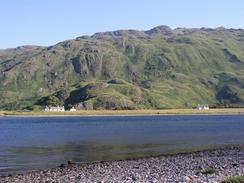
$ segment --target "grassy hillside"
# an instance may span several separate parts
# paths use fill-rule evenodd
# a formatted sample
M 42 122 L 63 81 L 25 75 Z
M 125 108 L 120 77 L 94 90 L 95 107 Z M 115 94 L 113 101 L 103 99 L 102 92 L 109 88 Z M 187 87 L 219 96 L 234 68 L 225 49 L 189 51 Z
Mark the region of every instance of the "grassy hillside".
M 190 108 L 200 103 L 207 103 L 212 106 L 225 107 L 239 107 L 244 106 L 244 30 L 219 28 L 215 29 L 185 29 L 179 28 L 173 30 L 166 26 L 159 26 L 148 31 L 122 30 L 111 32 L 97 33 L 92 36 L 83 36 L 75 39 L 62 42 L 50 47 L 24 46 L 13 49 L 0 50 L 0 108 L 9 110 L 20 109 L 40 109 L 47 105 L 64 105 L 68 108 L 74 106 L 80 109 L 153 109 L 176 108 Z

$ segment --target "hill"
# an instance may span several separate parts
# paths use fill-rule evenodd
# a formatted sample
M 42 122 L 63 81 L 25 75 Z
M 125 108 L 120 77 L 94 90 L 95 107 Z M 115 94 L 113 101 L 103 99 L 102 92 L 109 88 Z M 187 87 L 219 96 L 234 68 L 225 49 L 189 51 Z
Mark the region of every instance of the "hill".
M 0 50 L 0 109 L 14 110 L 19 109 L 41 109 L 46 105 L 63 105 L 67 108 L 74 106 L 80 109 L 139 109 L 190 108 L 200 103 L 206 103 L 214 107 L 244 107 L 244 29 L 227 29 L 222 27 L 214 29 L 205 28 L 197 29 L 188 29 L 182 28 L 172 29 L 166 26 L 159 26 L 147 31 L 125 30 L 97 33 L 91 36 L 84 36 L 71 40 L 65 41 L 49 47 L 31 46 L 23 46 L 12 49 Z

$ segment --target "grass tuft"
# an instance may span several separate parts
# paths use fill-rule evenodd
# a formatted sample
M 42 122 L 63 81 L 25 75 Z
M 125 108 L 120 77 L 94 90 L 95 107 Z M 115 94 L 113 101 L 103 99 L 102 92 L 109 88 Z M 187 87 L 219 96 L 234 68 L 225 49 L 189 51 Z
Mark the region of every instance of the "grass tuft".
M 213 167 L 212 166 L 207 168 L 204 170 L 200 172 L 205 175 L 211 174 L 214 174 L 218 171 Z
M 223 182 L 222 180 L 222 183 L 244 183 L 244 176 L 232 176 L 234 177 L 230 177 L 226 178 Z

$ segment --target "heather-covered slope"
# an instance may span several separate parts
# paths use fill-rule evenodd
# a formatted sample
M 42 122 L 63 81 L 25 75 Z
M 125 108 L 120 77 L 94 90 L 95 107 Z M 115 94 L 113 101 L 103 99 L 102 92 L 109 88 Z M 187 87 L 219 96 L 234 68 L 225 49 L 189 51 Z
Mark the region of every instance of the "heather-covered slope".
M 92 36 L 85 36 L 62 42 L 50 47 L 27 46 L 19 47 L 14 49 L 0 50 L 0 109 L 22 109 L 26 108 L 39 109 L 48 104 L 55 105 L 64 103 L 67 108 L 74 105 L 81 109 L 129 109 L 152 108 L 171 108 L 192 107 L 199 103 L 207 103 L 213 106 L 244 106 L 244 30 L 219 28 L 215 29 L 185 29 L 179 28 L 173 30 L 166 26 L 159 26 L 148 31 L 122 30 L 111 32 L 97 33 Z

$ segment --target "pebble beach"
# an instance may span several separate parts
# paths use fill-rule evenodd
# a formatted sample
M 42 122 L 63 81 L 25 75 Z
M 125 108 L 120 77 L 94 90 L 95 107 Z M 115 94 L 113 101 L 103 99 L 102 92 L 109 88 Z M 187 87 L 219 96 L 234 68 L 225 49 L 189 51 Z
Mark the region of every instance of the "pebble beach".
M 80 182 L 93 183 L 134 182 L 147 183 L 185 183 L 190 182 L 209 183 L 222 182 L 227 177 L 231 176 L 244 175 L 244 147 L 229 147 L 227 148 L 217 149 L 191 153 L 154 157 L 131 160 L 125 160 L 101 162 L 86 164 L 76 164 L 71 161 L 67 163 L 63 164 L 56 168 L 28 173 L 27 174 L 2 176 L 0 179 L 0 183 L 11 182 L 29 183 L 39 182 L 67 183 L 72 182 L 76 183 Z

